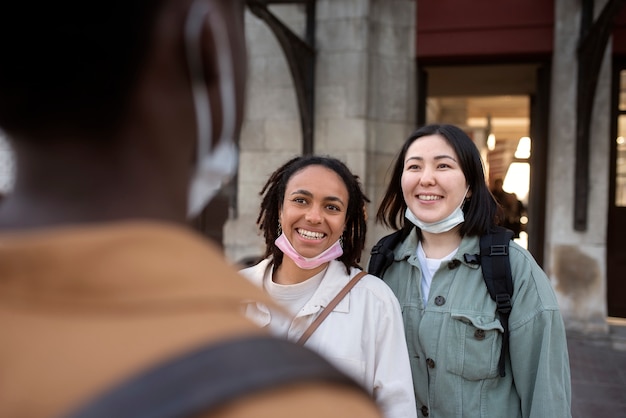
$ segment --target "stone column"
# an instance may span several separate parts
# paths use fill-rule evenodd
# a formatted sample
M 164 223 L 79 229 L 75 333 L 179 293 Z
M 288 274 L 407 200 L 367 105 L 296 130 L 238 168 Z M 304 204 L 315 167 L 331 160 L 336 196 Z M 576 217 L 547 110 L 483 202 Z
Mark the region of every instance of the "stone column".
M 373 227 L 373 216 L 382 193 L 387 168 L 403 141 L 414 126 L 416 93 L 414 80 L 415 0 L 317 0 L 317 55 L 315 97 L 315 121 L 314 150 L 316 154 L 327 154 L 343 160 L 362 179 L 366 193 L 371 198 L 368 246 L 384 232 Z M 255 226 L 260 201 L 258 193 L 271 172 L 290 157 L 300 154 L 302 138 L 294 87 L 283 53 L 270 30 L 259 20 L 248 13 L 246 27 L 250 58 L 248 100 L 242 139 L 238 187 L 238 215 L 227 223 L 224 234 L 226 256 L 233 261 L 262 253 L 264 246 Z M 304 37 L 305 9 L 299 5 L 272 6 L 271 10 L 298 34 Z M 369 259 L 368 252 L 363 255 L 363 264 Z
M 607 49 L 597 89 L 592 118 L 591 134 L 589 215 L 587 231 L 579 232 L 573 229 L 574 173 L 576 122 L 576 87 L 577 63 L 576 48 L 579 37 L 580 17 L 580 2 L 575 0 L 556 0 L 555 5 L 555 42 L 552 77 L 549 158 L 547 188 L 545 266 L 557 294 L 567 328 L 587 333 L 606 333 L 608 329 L 606 322 L 606 240 L 609 166 L 610 98 L 610 45 Z M 596 3 L 596 11 L 603 9 L 604 0 Z

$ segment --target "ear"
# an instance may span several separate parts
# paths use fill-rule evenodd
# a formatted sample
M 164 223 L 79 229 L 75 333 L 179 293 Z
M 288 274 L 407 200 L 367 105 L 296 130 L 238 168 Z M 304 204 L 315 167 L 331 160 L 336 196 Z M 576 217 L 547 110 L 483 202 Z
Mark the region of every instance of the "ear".
M 203 20 L 200 36 L 200 48 L 202 59 L 202 65 L 210 102 L 214 145 L 217 140 L 224 135 L 233 139 L 238 139 L 243 116 L 243 106 L 245 91 L 247 64 L 243 16 L 243 2 L 235 0 L 229 1 L 217 1 L 211 2 L 212 6 Z M 221 132 L 224 128 L 228 132 Z M 225 121 L 227 126 L 222 126 Z
M 196 0 L 191 2 L 185 21 L 185 31 L 184 44 L 186 60 L 195 108 L 197 126 L 211 129 L 211 132 L 203 131 L 201 137 L 209 136 L 214 143 L 208 145 L 213 148 L 222 128 L 222 105 L 220 97 L 218 74 L 219 70 L 218 49 L 216 45 L 216 39 L 225 36 L 220 34 L 216 36 L 215 31 L 224 31 L 220 28 L 214 28 L 212 22 L 220 12 L 217 2 L 211 7 L 207 1 Z M 207 120 L 211 122 L 202 123 Z

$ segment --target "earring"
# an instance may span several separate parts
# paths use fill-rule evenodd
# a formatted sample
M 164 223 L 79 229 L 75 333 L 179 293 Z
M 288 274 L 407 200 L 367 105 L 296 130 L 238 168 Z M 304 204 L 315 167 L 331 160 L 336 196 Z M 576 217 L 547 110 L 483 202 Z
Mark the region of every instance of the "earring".
M 280 236 L 282 233 L 282 227 L 280 222 L 278 222 L 277 232 L 277 236 Z
M 342 249 L 344 248 L 344 237 L 342 234 L 339 239 L 339 242 Z

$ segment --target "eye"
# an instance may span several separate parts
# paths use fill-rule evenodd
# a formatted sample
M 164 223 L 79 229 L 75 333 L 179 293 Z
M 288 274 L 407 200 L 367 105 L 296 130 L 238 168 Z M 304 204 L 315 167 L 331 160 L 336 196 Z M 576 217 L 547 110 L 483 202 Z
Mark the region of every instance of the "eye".
M 405 168 L 406 171 L 415 171 L 420 169 L 421 168 L 418 164 L 412 163 L 411 164 L 407 164 Z
M 307 200 L 305 198 L 301 197 L 296 197 L 292 199 L 292 202 L 299 204 L 306 204 L 307 202 Z
M 451 166 L 447 163 L 441 163 L 437 165 L 437 168 L 441 168 L 445 169 L 447 168 L 451 168 Z
M 341 208 L 339 206 L 331 204 L 329 204 L 325 207 L 328 209 L 332 211 L 341 211 Z

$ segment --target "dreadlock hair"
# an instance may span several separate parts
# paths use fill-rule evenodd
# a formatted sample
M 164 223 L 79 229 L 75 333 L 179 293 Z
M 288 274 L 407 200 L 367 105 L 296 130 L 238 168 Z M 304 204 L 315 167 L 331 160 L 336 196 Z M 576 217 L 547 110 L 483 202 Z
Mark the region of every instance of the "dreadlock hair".
M 270 263 L 276 268 L 282 264 L 283 252 L 275 245 L 275 241 L 279 234 L 278 228 L 280 211 L 282 207 L 287 183 L 294 174 L 309 166 L 316 165 L 325 167 L 335 172 L 343 181 L 348 192 L 349 198 L 346 214 L 345 229 L 343 235 L 343 254 L 337 259 L 345 265 L 348 274 L 351 267 L 361 268 L 358 264 L 365 244 L 366 232 L 366 204 L 370 201 L 364 194 L 358 177 L 351 172 L 343 162 L 328 156 L 320 156 L 308 155 L 293 158 L 275 171 L 269 178 L 259 194 L 262 196 L 261 210 L 256 222 L 265 239 L 266 249 L 264 257 L 271 257 Z

